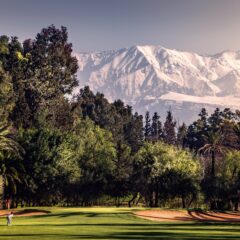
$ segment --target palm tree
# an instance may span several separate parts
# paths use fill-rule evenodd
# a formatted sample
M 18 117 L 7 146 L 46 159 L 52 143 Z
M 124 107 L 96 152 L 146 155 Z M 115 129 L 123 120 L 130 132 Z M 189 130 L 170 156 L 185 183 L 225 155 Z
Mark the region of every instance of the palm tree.
M 206 134 L 205 138 L 207 143 L 202 147 L 198 150 L 201 152 L 206 153 L 210 153 L 211 155 L 211 162 L 212 160 L 211 167 L 211 174 L 214 178 L 215 174 L 216 155 L 218 153 L 223 153 L 225 149 L 226 148 L 222 145 L 223 141 L 223 135 L 221 131 L 219 130 L 217 131 L 211 131 Z
M 14 135 L 12 129 L 6 125 L 1 124 L 3 125 L 0 125 L 0 179 L 1 177 L 0 184 L 0 192 L 2 195 L 2 201 L 1 205 L 3 206 L 3 205 L 5 198 L 5 189 L 10 183 L 14 189 L 16 185 L 16 181 L 20 181 L 19 175 L 15 167 L 11 162 L 12 159 L 20 158 L 23 151 L 22 147 L 20 146 L 14 138 Z
M 0 124 L 0 153 L 4 151 L 19 153 L 20 148 L 19 144 L 15 141 L 13 132 L 11 128 L 5 124 Z

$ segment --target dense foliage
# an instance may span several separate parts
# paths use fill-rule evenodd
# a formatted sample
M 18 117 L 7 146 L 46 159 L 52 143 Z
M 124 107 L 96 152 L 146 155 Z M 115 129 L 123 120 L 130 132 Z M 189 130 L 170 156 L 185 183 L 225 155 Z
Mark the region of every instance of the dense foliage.
M 68 206 L 79 205 L 83 206 L 101 204 L 123 204 L 128 202 L 129 206 L 140 203 L 148 206 L 195 207 L 207 206 L 213 209 L 238 209 L 240 197 L 240 113 L 225 109 L 217 109 L 210 116 L 203 108 L 198 119 L 188 126 L 184 123 L 180 125 L 174 120 L 173 114 L 169 111 L 163 121 L 156 111 L 152 116 L 148 111 L 144 117 L 134 112 L 131 107 L 118 100 L 111 103 L 100 93 L 94 94 L 87 86 L 73 96 L 72 91 L 77 85 L 77 60 L 72 53 L 72 46 L 68 41 L 68 34 L 65 26 L 58 29 L 53 25 L 44 29 L 33 39 L 28 39 L 22 43 L 15 37 L 9 38 L 5 36 L 0 36 L 0 158 L 1 194 L 6 206 L 10 201 L 13 208 L 17 206 L 54 205 L 59 204 Z

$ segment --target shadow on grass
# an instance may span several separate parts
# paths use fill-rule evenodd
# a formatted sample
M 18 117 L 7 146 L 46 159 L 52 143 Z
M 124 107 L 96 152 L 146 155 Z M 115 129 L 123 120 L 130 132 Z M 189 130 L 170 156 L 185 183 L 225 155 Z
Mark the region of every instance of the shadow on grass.
M 13 237 L 17 240 L 17 237 L 22 237 L 26 238 L 33 237 L 33 238 L 38 237 L 40 240 L 41 238 L 48 239 L 107 239 L 113 239 L 117 240 L 126 239 L 138 239 L 142 240 L 149 239 L 154 239 L 177 240 L 185 240 L 189 239 L 202 240 L 223 240 L 230 239 L 235 240 L 239 239 L 240 235 L 236 236 L 233 236 L 225 234 L 207 234 L 209 235 L 187 232 L 189 233 L 183 232 L 185 233 L 167 232 L 150 232 L 142 231 L 130 232 L 125 231 L 127 232 L 112 233 L 106 234 L 66 234 L 62 233 L 54 234 L 10 234 L 0 235 L 0 237 Z
M 165 212 L 161 212 L 160 210 L 156 210 L 155 212 L 150 210 L 150 211 L 143 212 L 145 211 L 139 212 L 142 214 L 136 214 L 136 216 L 141 216 L 139 217 L 158 221 L 165 221 L 163 222 L 172 221 L 182 221 L 187 222 L 185 221 L 194 222 L 240 222 L 240 213 L 235 212 L 231 213 L 232 212 L 213 211 L 193 210 L 184 211 L 184 212 L 176 210 L 177 211 L 173 211 L 173 215 Z
M 209 212 L 201 210 L 197 210 L 199 211 L 188 211 L 188 214 L 192 221 L 197 221 L 216 222 L 240 222 L 240 214 L 220 211 L 215 211 Z
M 42 215 L 34 216 L 40 218 L 57 217 L 61 218 L 68 217 L 73 217 L 77 216 L 93 218 L 100 217 L 111 217 L 118 216 L 119 218 L 120 214 L 122 216 L 126 216 L 126 214 L 130 214 L 132 213 L 123 212 L 119 213 L 109 212 L 110 213 L 102 212 L 92 212 L 83 211 L 79 212 L 69 212 L 53 213 L 45 215 Z
M 51 213 L 51 211 L 39 209 L 22 209 L 24 210 L 20 210 L 15 213 L 15 215 L 31 214 L 36 214 L 40 213 L 47 214 Z
M 41 218 L 46 220 L 50 217 L 64 218 L 67 217 L 79 217 L 79 223 L 66 223 L 65 219 L 59 224 L 52 222 L 30 225 L 26 226 L 29 227 L 39 229 L 45 229 L 54 227 L 54 233 L 37 233 L 38 229 L 34 234 L 23 233 L 17 234 L 14 232 L 9 231 L 4 234 L 0 234 L 0 239 L 18 239 L 18 237 L 24 239 L 51 239 L 55 240 L 82 239 L 108 239 L 116 240 L 133 239 L 144 240 L 148 239 L 181 240 L 223 240 L 230 239 L 235 240 L 240 239 L 240 223 L 214 222 L 173 222 L 168 223 L 160 222 L 154 222 L 138 218 L 126 212 L 109 213 L 103 212 L 94 212 L 82 211 L 80 212 L 69 212 L 51 213 L 47 215 L 35 216 L 33 218 Z M 85 223 L 86 217 L 93 218 L 102 217 L 107 218 L 103 221 L 108 221 L 108 217 L 110 222 L 102 223 Z M 73 231 L 77 231 L 77 235 L 70 231 L 72 226 Z M 21 229 L 22 225 L 13 225 Z M 129 221 L 121 223 L 121 221 L 125 219 Z M 65 233 L 65 229 L 69 231 L 69 234 Z M 112 218 L 115 218 L 114 223 Z M 136 222 L 131 222 L 132 219 Z

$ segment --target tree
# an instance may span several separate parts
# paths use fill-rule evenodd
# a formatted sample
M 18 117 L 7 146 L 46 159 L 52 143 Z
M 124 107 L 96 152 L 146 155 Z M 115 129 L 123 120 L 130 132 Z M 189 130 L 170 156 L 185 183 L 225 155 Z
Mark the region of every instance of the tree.
M 14 106 L 9 116 L 11 121 L 13 121 L 15 126 L 24 123 L 29 122 L 32 116 L 31 115 L 29 107 L 26 101 L 25 93 L 26 77 L 25 70 L 28 60 L 27 56 L 24 56 L 22 45 L 19 41 L 17 37 L 13 37 L 10 39 L 6 37 L 4 42 L 7 49 L 1 56 L 2 61 L 4 69 L 9 75 L 11 77 L 12 87 L 14 94 Z
M 209 131 L 208 116 L 208 114 L 205 108 L 203 108 L 199 114 L 199 119 L 198 119 L 191 124 L 189 126 L 187 131 L 186 142 L 186 146 L 197 153 L 200 147 L 204 146 L 205 142 L 204 134 Z
M 207 132 L 205 136 L 206 140 L 207 143 L 202 147 L 198 150 L 201 152 L 206 153 L 210 153 L 211 157 L 211 173 L 212 177 L 215 177 L 215 170 L 216 158 L 216 154 L 222 154 L 224 150 L 224 146 L 222 145 L 223 137 L 221 131 L 210 131 L 212 132 Z
M 152 118 L 151 133 L 151 137 L 152 141 L 157 141 L 162 139 L 163 135 L 162 124 L 160 120 L 160 117 L 157 112 L 155 112 Z
M 116 151 L 112 140 L 111 133 L 93 124 L 93 122 L 88 119 L 80 122 L 75 128 L 74 130 L 59 149 L 57 165 L 61 172 L 68 176 L 69 182 L 76 186 L 74 194 L 76 198 L 75 200 L 75 204 L 79 205 L 81 201 L 82 205 L 88 205 L 108 191 L 116 168 L 114 161 L 116 158 Z
M 147 141 L 151 140 L 151 121 L 149 112 L 147 111 L 145 116 L 145 120 L 144 133 L 144 137 L 145 141 Z
M 8 121 L 9 114 L 10 114 L 14 105 L 13 88 L 10 74 L 4 69 L 4 67 L 6 59 L 6 55 L 7 55 L 9 51 L 8 46 L 8 38 L 5 36 L 0 36 L 0 117 L 1 121 Z
M 17 154 L 18 155 L 20 154 L 20 150 L 21 148 L 19 144 L 18 144 L 14 138 L 13 130 L 10 130 L 10 127 L 9 127 L 5 125 L 0 125 L 0 155 L 3 159 L 5 152 L 13 154 Z
M 175 132 L 176 125 L 176 121 L 173 120 L 173 117 L 171 111 L 169 111 L 168 110 L 167 115 L 164 125 L 163 130 L 163 139 L 165 143 L 175 145 L 176 141 L 176 130 Z
M 107 130 L 112 130 L 112 126 L 116 123 L 114 118 L 116 113 L 114 108 L 112 104 L 110 104 L 103 94 L 97 93 L 96 95 L 92 92 L 88 86 L 87 86 L 82 89 L 81 88 L 79 92 L 75 97 L 74 105 L 75 109 L 80 108 L 79 111 L 82 117 L 91 119 L 93 121 L 102 128 L 109 129 Z M 124 108 L 124 104 L 122 102 L 118 104 L 120 105 L 121 103 L 121 107 Z
M 156 143 L 145 143 L 143 147 L 138 151 L 134 158 L 134 170 L 133 174 L 135 177 L 135 186 L 138 190 L 145 198 L 146 201 L 149 206 L 157 206 L 159 198 L 162 188 L 161 188 L 163 177 L 170 172 L 178 173 L 178 176 L 183 176 L 190 181 L 197 177 L 199 169 L 199 165 L 194 159 L 190 152 L 175 147 L 161 142 Z M 182 197 L 185 198 L 187 194 L 182 194 Z M 191 190 L 187 193 L 191 195 Z
M 77 86 L 76 72 L 78 68 L 77 59 L 72 56 L 72 45 L 68 41 L 68 35 L 67 30 L 64 26 L 59 29 L 52 25 L 47 28 L 45 28 L 38 34 L 34 40 L 25 40 L 22 46 L 18 41 L 17 38 L 13 38 L 9 44 L 9 55 L 7 63 L 7 68 L 13 79 L 13 83 L 16 99 L 16 105 L 13 112 L 12 119 L 18 126 L 22 124 L 27 127 L 32 124 L 32 121 L 35 121 L 41 111 L 47 108 L 52 104 L 55 104 L 57 100 L 66 94 L 70 94 L 73 88 Z M 26 116 L 24 119 L 21 115 Z M 18 122 L 20 118 L 22 122 Z
M 117 200 L 117 204 L 119 207 L 120 203 L 120 198 L 123 197 L 128 196 L 131 191 L 131 186 L 130 177 L 132 173 L 132 162 L 131 149 L 129 146 L 125 145 L 118 145 L 116 148 L 116 158 L 114 159 L 115 169 L 112 180 L 109 183 L 110 187 L 109 191 L 109 195 L 116 198 Z
M 133 152 L 136 152 L 143 141 L 143 123 L 142 116 L 137 114 L 133 114 L 130 106 L 124 104 L 121 100 L 117 100 L 110 104 L 103 94 L 98 93 L 96 94 L 93 93 L 87 85 L 84 89 L 80 89 L 80 91 L 74 99 L 72 106 L 76 115 L 81 116 L 85 119 L 87 118 L 91 119 L 94 123 L 103 128 L 111 132 L 113 136 L 113 140 L 116 145 L 120 144 L 120 145 L 124 144 L 130 146 Z
M 25 154 L 23 156 L 23 161 L 24 167 L 26 171 L 25 178 L 25 183 L 19 185 L 19 189 L 18 193 L 16 197 L 29 206 L 42 205 L 42 204 L 47 205 L 51 203 L 54 203 L 54 199 L 57 200 L 58 190 L 58 183 L 56 177 L 57 173 L 55 164 L 54 163 L 54 157 L 57 153 L 57 147 L 60 143 L 60 133 L 55 129 L 49 129 L 43 126 L 39 126 L 38 128 L 29 128 L 28 130 L 20 129 L 18 138 L 20 142 L 23 146 L 25 150 Z
M 1 120 L 6 122 L 8 119 L 9 115 L 11 112 L 14 105 L 13 98 L 13 92 L 9 74 L 6 73 L 1 66 L 1 61 L 0 63 L 0 116 Z
M 131 147 L 132 153 L 136 153 L 142 145 L 144 140 L 143 131 L 143 119 L 142 115 L 138 115 L 138 113 L 135 113 L 131 118 L 131 120 L 125 125 L 124 129 L 124 133 L 126 141 L 125 145 L 126 144 L 127 144 Z
M 182 124 L 182 125 L 178 127 L 177 136 L 177 145 L 180 147 L 184 148 L 186 144 L 187 132 L 187 127 L 185 123 Z
M 237 137 L 237 143 L 239 147 L 240 145 L 240 123 L 239 122 L 235 124 L 234 123 L 233 130 L 234 132 Z
M 43 28 L 41 32 L 37 34 L 35 40 L 27 40 L 23 43 L 24 53 L 25 55 L 29 56 L 27 68 L 29 76 L 34 79 L 41 82 L 34 83 L 37 85 L 41 83 L 39 90 L 46 100 L 54 98 L 60 95 L 66 94 L 70 94 L 72 92 L 73 88 L 77 86 L 76 71 L 77 73 L 78 66 L 76 57 L 72 56 L 72 44 L 68 42 L 68 33 L 66 27 L 61 27 L 61 29 L 57 29 L 54 25 L 52 25 L 46 28 Z
M 5 194 L 5 190 L 7 186 L 11 185 L 15 192 L 16 186 L 16 181 L 20 181 L 20 179 L 18 173 L 15 168 L 15 166 L 11 164 L 16 158 L 17 162 L 21 157 L 21 155 L 23 151 L 22 147 L 16 142 L 13 132 L 8 126 L 4 125 L 0 126 L 0 163 L 1 187 L 0 191 L 2 200 L 1 202 L 1 206 L 4 206 Z
M 23 164 L 22 159 L 18 156 L 10 154 L 6 154 L 6 156 L 0 161 L 1 177 L 1 181 L 2 185 L 1 186 L 2 200 L 2 204 L 3 208 L 8 208 L 12 206 L 14 206 L 15 208 L 14 201 L 14 197 L 19 189 L 18 188 L 19 184 L 20 184 L 24 183 L 25 179 L 24 178 L 25 174 L 25 170 Z
M 225 182 L 226 182 L 229 184 L 228 189 L 229 191 L 228 196 L 228 200 L 232 200 L 230 201 L 234 203 L 234 210 L 237 211 L 239 210 L 240 194 L 240 152 L 236 150 L 232 150 L 234 151 L 228 151 L 226 155 L 225 168 L 223 174 Z
M 221 129 L 221 125 L 223 120 L 223 116 L 221 115 L 223 115 L 219 108 L 216 108 L 215 110 L 208 119 L 208 122 L 214 132 L 216 132 Z

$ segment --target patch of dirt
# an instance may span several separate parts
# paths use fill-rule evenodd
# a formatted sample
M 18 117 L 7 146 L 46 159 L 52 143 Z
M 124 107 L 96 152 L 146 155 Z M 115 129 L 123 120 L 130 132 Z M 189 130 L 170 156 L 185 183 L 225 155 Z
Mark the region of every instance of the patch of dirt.
M 183 210 L 179 211 L 175 210 L 145 210 L 141 211 L 138 211 L 134 213 L 136 215 L 141 218 L 151 220 L 164 222 L 183 221 L 199 221 L 204 222 L 202 221 L 211 222 L 240 222 L 240 212 L 226 212 L 204 211 L 189 211 Z
M 17 210 L 13 210 L 9 209 L 11 210 L 0 210 L 0 216 L 6 216 L 8 213 L 13 212 L 14 216 L 33 216 L 44 215 L 50 213 L 50 211 L 35 209 L 31 209 Z

